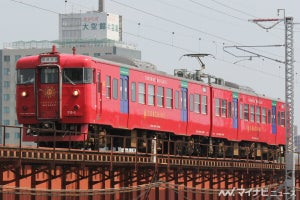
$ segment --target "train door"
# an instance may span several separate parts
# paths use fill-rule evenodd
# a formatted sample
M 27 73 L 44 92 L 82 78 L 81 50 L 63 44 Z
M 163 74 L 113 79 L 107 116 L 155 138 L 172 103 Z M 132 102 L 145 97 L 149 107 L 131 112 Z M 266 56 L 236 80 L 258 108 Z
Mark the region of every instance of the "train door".
M 237 129 L 238 127 L 238 99 L 239 98 L 235 97 L 233 99 L 233 128 Z
M 128 76 L 121 75 L 120 78 L 120 112 L 123 113 L 128 113 Z
M 273 102 L 272 105 L 272 117 L 271 115 L 272 119 L 271 117 L 272 129 L 272 134 L 276 134 L 277 133 L 276 120 L 276 102 Z
M 181 121 L 182 121 L 186 122 L 188 117 L 187 114 L 188 116 L 187 109 L 187 88 L 181 88 L 181 96 L 182 94 L 181 99 L 182 99 L 181 104 Z
M 36 91 L 37 93 L 37 118 L 40 119 L 46 119 L 44 120 L 50 119 L 54 120 L 56 119 L 60 119 L 61 111 L 61 106 L 60 102 L 61 92 L 60 88 L 61 83 L 60 76 L 60 70 L 58 66 L 42 66 L 38 68 L 37 73 Z

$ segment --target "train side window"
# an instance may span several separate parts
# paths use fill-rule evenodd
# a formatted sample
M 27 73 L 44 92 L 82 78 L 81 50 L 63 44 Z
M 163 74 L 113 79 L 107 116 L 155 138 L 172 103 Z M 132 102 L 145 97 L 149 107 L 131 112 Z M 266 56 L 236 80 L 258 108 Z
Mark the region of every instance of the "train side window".
M 175 94 L 175 108 L 178 109 L 179 107 L 179 91 L 176 91 Z
M 159 107 L 163 107 L 164 97 L 164 88 L 160 86 L 158 86 L 157 91 L 157 104 Z
M 243 108 L 243 104 L 240 104 L 240 119 L 244 119 L 244 114 L 243 116 L 244 113 Z
M 190 112 L 193 112 L 194 110 L 194 95 L 192 94 L 191 93 L 189 99 L 190 97 Z
M 75 84 L 86 83 L 93 83 L 93 69 L 89 68 L 65 68 L 63 71 L 63 82 L 65 83 L 69 83 L 75 85 Z
M 227 101 L 223 99 L 222 101 L 221 99 L 221 104 L 222 102 L 221 107 L 221 115 L 222 117 L 226 117 L 227 109 L 226 105 L 227 107 Z
M 147 102 L 148 100 L 148 105 L 152 105 L 153 107 L 155 98 L 154 88 L 154 85 L 150 84 L 148 86 L 148 98 Z
M 89 68 L 84 68 L 83 71 L 83 83 L 91 83 L 95 82 L 93 80 L 93 69 Z
M 261 119 L 261 109 L 258 105 L 258 107 L 256 107 L 256 115 L 255 119 L 257 123 L 260 123 Z
M 232 116 L 232 102 L 228 102 L 228 118 L 231 118 Z
M 268 124 L 272 123 L 271 122 L 271 116 L 272 118 L 271 114 L 271 111 L 272 110 L 268 109 Z
M 277 123 L 280 127 L 281 123 L 281 115 L 279 110 L 277 114 L 278 114 L 277 120 L 279 121 Z
M 253 122 L 254 122 L 255 114 L 255 112 L 254 105 L 250 105 L 250 121 Z
M 281 121 L 280 125 L 283 126 L 285 126 L 285 112 L 281 112 Z
M 113 99 L 118 99 L 118 79 L 114 78 L 113 81 L 113 89 L 112 87 L 113 91 Z
M 138 103 L 143 104 L 145 104 L 145 83 L 138 83 Z
M 262 108 L 261 121 L 262 124 L 266 124 L 266 118 L 267 120 L 266 112 L 266 108 Z
M 249 105 L 248 104 L 244 104 L 244 120 L 248 120 L 247 121 L 249 120 Z
M 110 76 L 106 76 L 106 97 L 110 99 L 111 97 L 111 77 Z
M 173 106 L 172 107 L 173 101 L 173 93 L 172 89 L 168 88 L 166 90 L 166 107 L 168 108 L 172 108 Z
M 97 92 L 100 93 L 101 89 L 101 77 L 100 73 L 97 73 Z
M 131 100 L 132 102 L 136 102 L 136 84 L 137 83 L 133 82 L 131 84 Z
M 208 96 L 204 95 L 202 97 L 202 103 L 201 101 L 202 105 L 202 114 L 207 114 L 207 97 Z
M 216 116 L 220 116 L 220 99 L 216 98 L 215 101 L 215 114 Z
M 194 97 L 194 110 L 196 113 L 200 113 L 200 95 L 199 94 L 195 94 Z

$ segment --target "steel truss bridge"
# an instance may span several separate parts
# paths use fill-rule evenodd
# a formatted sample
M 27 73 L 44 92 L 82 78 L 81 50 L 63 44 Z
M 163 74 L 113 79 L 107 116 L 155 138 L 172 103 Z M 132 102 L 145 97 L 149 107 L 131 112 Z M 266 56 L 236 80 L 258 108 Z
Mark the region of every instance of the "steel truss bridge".
M 254 199 L 280 198 L 284 196 L 284 192 L 276 192 L 276 188 L 285 181 L 285 165 L 284 160 L 280 159 L 273 161 L 249 158 L 203 157 L 163 154 L 143 153 L 124 148 L 119 151 L 115 149 L 101 149 L 97 150 L 52 148 L 16 146 L 11 146 L 4 143 L 0 148 L 0 200 L 20 199 L 41 200 L 67 200 L 71 199 L 80 200 L 155 199 L 215 199 L 219 200 Z M 295 157 L 296 165 L 295 172 L 296 176 L 296 196 L 300 196 L 300 166 L 299 157 Z

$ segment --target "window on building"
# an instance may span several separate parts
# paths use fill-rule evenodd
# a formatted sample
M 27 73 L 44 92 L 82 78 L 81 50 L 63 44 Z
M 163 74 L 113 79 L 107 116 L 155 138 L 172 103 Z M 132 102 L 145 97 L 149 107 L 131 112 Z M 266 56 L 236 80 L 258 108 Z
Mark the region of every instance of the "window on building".
M 194 95 L 192 94 L 190 94 L 190 111 L 193 112 L 194 110 Z
M 202 105 L 201 103 L 202 107 L 202 114 L 207 114 L 207 97 L 208 96 L 204 95 L 202 97 Z
M 10 113 L 10 108 L 6 106 L 3 108 L 4 113 Z
M 17 131 L 14 135 L 14 139 L 20 139 L 20 133 L 18 132 Z
M 10 69 L 9 68 L 5 68 L 4 67 L 3 72 L 5 76 L 9 76 L 10 74 Z
M 77 18 L 73 17 L 71 18 L 62 18 L 62 27 L 76 27 L 81 26 L 81 18 Z
M 9 88 L 10 86 L 10 82 L 8 81 L 4 81 L 3 84 L 4 88 Z
M 7 132 L 5 134 L 5 139 L 9 139 L 10 138 L 10 134 L 11 133 Z
M 256 109 L 256 115 L 255 119 L 257 123 L 260 123 L 261 118 L 260 120 L 261 116 L 261 107 L 257 106 Z
M 157 104 L 159 107 L 163 107 L 164 97 L 164 88 L 160 86 L 158 86 L 157 91 Z
M 81 30 L 77 30 L 79 29 L 75 30 L 63 30 L 62 33 L 62 39 L 80 39 L 81 35 Z
M 199 94 L 195 94 L 194 97 L 194 112 L 199 113 L 200 113 L 200 95 Z
M 4 55 L 4 62 L 10 62 L 10 56 L 8 55 Z
M 3 97 L 4 101 L 9 101 L 10 99 L 10 95 L 8 94 L 4 94 Z
M 138 83 L 138 103 L 143 104 L 145 104 L 145 83 Z
M 8 120 L 3 120 L 3 125 L 10 125 L 10 121 Z
M 17 62 L 21 57 L 21 55 L 15 55 L 15 62 Z
M 137 83 L 133 82 L 131 84 L 131 100 L 132 102 L 136 102 L 136 84 Z
M 113 99 L 118 99 L 118 81 L 115 77 L 113 80 Z
M 111 76 L 106 76 L 106 97 L 110 99 L 111 97 Z
M 172 108 L 173 100 L 173 93 L 172 89 L 168 88 L 166 90 L 166 107 L 168 108 Z
M 155 95 L 154 90 L 154 85 L 149 84 L 148 87 L 148 101 L 147 99 L 148 105 L 154 105 L 154 101 L 155 97 L 154 99 Z
M 94 53 L 94 57 L 100 57 L 102 55 L 99 53 Z

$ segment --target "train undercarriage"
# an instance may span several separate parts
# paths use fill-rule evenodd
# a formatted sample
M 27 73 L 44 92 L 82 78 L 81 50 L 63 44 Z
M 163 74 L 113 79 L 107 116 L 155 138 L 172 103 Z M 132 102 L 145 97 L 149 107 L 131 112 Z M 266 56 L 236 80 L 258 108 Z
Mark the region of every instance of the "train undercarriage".
M 284 146 L 273 146 L 262 143 L 258 143 L 243 141 L 229 141 L 225 139 L 199 136 L 192 136 L 176 135 L 171 133 L 137 129 L 133 130 L 119 129 L 115 129 L 109 126 L 89 125 L 88 128 L 88 134 L 84 134 L 83 141 L 60 141 L 59 137 L 68 137 L 68 134 L 81 134 L 78 127 L 68 127 L 68 131 L 55 130 L 56 141 L 44 141 L 42 136 L 53 136 L 53 132 L 54 128 L 62 128 L 58 127 L 29 128 L 27 132 L 35 133 L 40 139 L 36 141 L 38 146 L 47 147 L 78 149 L 83 149 L 101 151 L 132 152 L 154 154 L 163 154 L 183 156 L 193 156 L 215 158 L 234 158 L 272 161 L 276 162 L 280 160 L 283 160 L 285 151 Z

